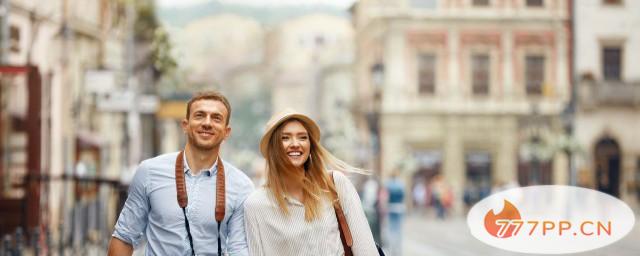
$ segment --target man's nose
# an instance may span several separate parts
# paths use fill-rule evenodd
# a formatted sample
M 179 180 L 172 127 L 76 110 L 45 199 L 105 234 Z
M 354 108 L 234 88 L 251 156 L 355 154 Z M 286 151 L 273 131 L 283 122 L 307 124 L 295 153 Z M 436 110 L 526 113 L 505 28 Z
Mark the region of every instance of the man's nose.
M 212 125 L 213 119 L 210 117 L 206 117 L 204 120 L 203 125 L 206 126 L 210 126 Z

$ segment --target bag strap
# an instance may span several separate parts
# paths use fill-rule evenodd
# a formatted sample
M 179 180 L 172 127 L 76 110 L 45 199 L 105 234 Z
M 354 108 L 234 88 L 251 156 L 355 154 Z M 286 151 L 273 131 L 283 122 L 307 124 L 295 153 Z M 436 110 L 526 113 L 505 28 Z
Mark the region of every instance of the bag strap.
M 188 202 L 188 198 L 186 190 L 186 185 L 184 171 L 184 151 L 180 151 L 176 159 L 175 168 L 175 178 L 177 195 L 178 205 L 182 208 L 185 220 L 185 225 L 190 244 L 192 251 L 192 255 L 195 255 L 193 244 L 193 240 L 191 234 L 188 219 L 186 215 L 186 209 Z M 221 255 L 221 248 L 220 227 L 225 215 L 225 175 L 224 164 L 218 156 L 217 163 L 218 163 L 216 179 L 216 191 L 215 214 L 215 219 L 217 223 L 218 241 L 218 255 Z
M 345 256 L 351 256 L 353 255 L 352 251 L 353 241 L 351 233 L 342 208 L 340 204 L 339 198 L 336 190 L 332 191 L 333 203 L 334 208 L 336 217 L 339 225 L 340 235 L 341 240 L 344 248 Z M 334 171 L 330 173 L 331 182 L 335 189 Z
M 217 160 L 218 163 L 216 179 L 216 198 L 215 215 L 215 219 L 217 223 L 217 228 L 218 252 L 218 256 L 222 256 L 221 241 L 221 237 L 220 233 L 221 223 L 223 221 L 225 214 L 225 199 L 226 201 L 225 192 L 225 173 L 224 166 L 222 161 L 219 156 Z

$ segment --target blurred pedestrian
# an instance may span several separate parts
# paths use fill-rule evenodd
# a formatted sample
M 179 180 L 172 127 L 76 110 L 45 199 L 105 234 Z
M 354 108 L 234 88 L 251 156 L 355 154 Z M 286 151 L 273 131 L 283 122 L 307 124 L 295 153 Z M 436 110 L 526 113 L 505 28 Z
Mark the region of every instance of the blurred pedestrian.
M 414 210 L 416 213 L 421 215 L 424 214 L 425 207 L 427 202 L 427 189 L 422 179 L 418 179 L 418 180 L 414 186 L 412 191 L 413 201 Z
M 442 175 L 438 174 L 433 177 L 431 186 L 432 190 L 432 199 L 434 206 L 436 209 L 436 214 L 439 219 L 445 219 L 448 209 L 452 207 L 453 201 L 453 193 L 451 187 L 447 184 Z
M 144 161 L 140 164 L 130 185 L 128 197 L 117 221 L 109 246 L 108 255 L 131 255 L 134 247 L 140 244 L 145 236 L 147 241 L 144 255 L 214 255 L 221 256 L 222 252 L 233 255 L 249 255 L 247 245 L 243 217 L 243 202 L 253 190 L 253 183 L 243 172 L 219 157 L 221 143 L 231 134 L 230 120 L 231 108 L 226 98 L 218 92 L 204 92 L 198 94 L 187 103 L 186 116 L 181 123 L 183 132 L 188 136 L 184 151 L 166 154 Z
M 386 184 L 386 188 L 388 195 L 388 202 L 387 207 L 388 213 L 389 243 L 390 255 L 402 255 L 401 251 L 402 243 L 402 228 L 405 211 L 405 206 L 404 202 L 405 196 L 405 183 L 400 179 L 399 171 L 392 172 L 390 179 Z
M 307 116 L 292 110 L 287 110 L 272 117 L 260 142 L 260 150 L 266 161 L 266 185 L 258 189 L 250 195 L 245 204 L 245 223 L 247 230 L 247 238 L 251 255 L 257 256 L 340 255 L 346 252 L 341 241 L 335 207 L 342 207 L 352 238 L 353 244 L 351 248 L 353 255 L 379 255 L 359 197 L 355 188 L 344 173 L 359 170 L 336 158 L 320 144 L 320 130 L 316 123 Z
M 380 225 L 381 217 L 380 219 L 379 194 L 380 187 L 377 180 L 370 176 L 363 184 L 362 193 L 362 202 L 364 211 L 368 221 L 371 228 L 374 239 L 377 243 L 380 243 Z
M 465 205 L 465 212 L 467 212 L 471 209 L 474 204 L 478 202 L 481 198 L 482 194 L 480 187 L 477 183 L 468 178 L 465 183 L 464 189 L 463 192 L 463 201 Z

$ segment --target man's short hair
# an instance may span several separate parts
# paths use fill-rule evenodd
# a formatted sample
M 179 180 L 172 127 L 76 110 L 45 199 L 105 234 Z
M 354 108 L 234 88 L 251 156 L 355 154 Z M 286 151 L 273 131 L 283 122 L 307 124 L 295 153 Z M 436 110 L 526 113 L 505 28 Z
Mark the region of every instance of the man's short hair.
M 187 104 L 186 119 L 188 120 L 190 115 L 191 105 L 195 102 L 201 100 L 214 100 L 223 103 L 227 110 L 228 114 L 226 118 L 226 124 L 228 125 L 230 120 L 231 112 L 231 107 L 229 102 L 225 96 L 220 93 L 216 91 L 205 91 L 203 92 L 199 92 L 197 93 L 189 100 Z

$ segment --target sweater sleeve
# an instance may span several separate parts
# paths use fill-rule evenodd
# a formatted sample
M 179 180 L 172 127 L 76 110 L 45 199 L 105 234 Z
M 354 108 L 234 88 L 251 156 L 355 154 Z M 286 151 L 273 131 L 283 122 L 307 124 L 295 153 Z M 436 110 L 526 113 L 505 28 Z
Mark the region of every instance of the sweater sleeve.
M 338 171 L 333 171 L 337 193 L 353 238 L 353 243 L 352 250 L 354 256 L 363 256 L 378 255 L 372 233 L 365 215 L 363 209 L 359 196 L 354 186 L 348 178 L 342 173 Z

